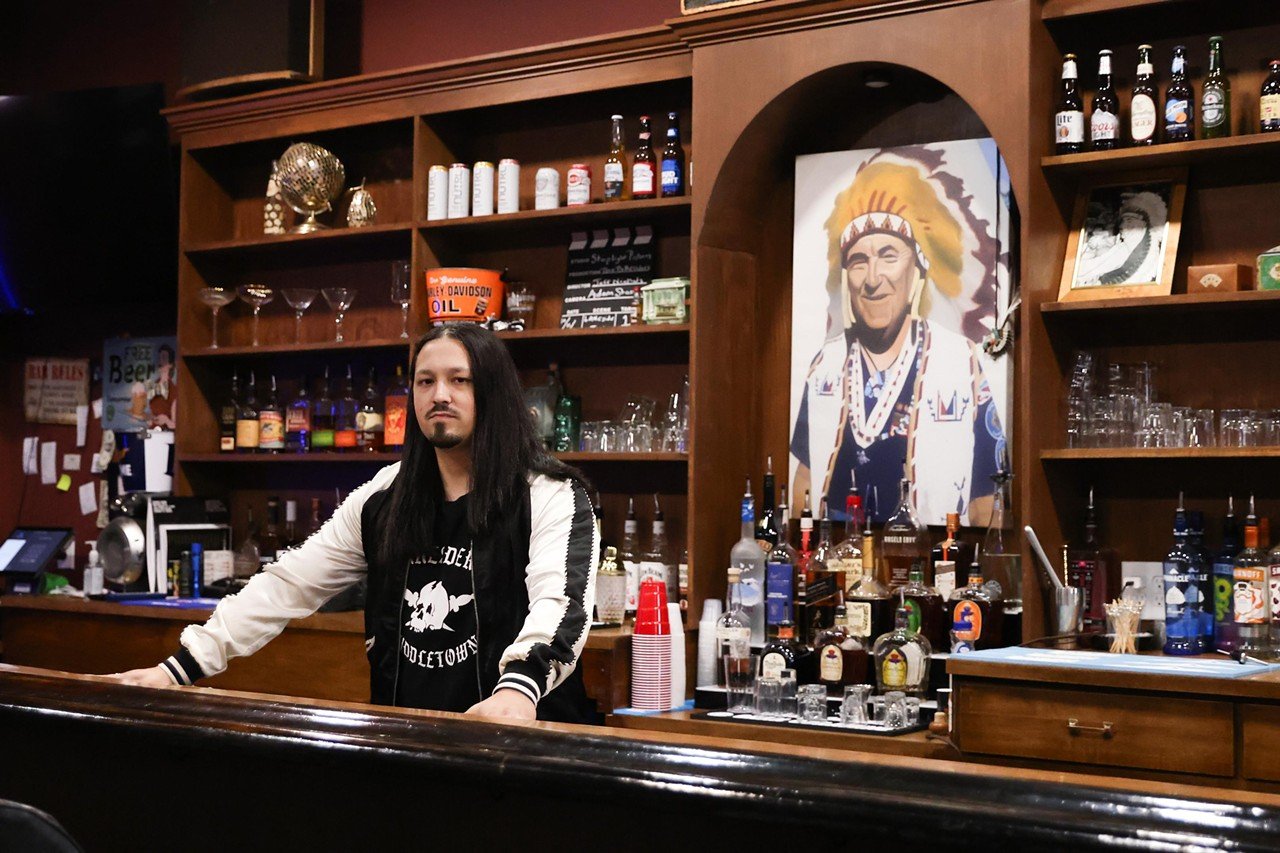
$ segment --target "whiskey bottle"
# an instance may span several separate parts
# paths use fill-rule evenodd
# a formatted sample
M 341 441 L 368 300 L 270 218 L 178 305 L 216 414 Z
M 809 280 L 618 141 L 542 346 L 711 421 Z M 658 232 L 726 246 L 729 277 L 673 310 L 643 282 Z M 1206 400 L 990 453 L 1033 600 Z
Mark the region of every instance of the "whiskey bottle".
M 387 389 L 384 407 L 384 449 L 388 452 L 400 453 L 403 449 L 408 421 L 409 390 L 405 381 L 403 366 L 397 363 L 393 384 Z
M 1234 514 L 1234 500 L 1229 496 L 1227 512 L 1223 520 L 1221 545 L 1214 557 L 1212 567 L 1214 587 L 1215 650 L 1227 653 L 1235 652 L 1239 640 L 1234 608 L 1234 569 L 1235 559 L 1242 549 L 1241 533 Z
M 277 453 L 284 449 L 284 413 L 278 401 L 276 379 L 273 373 L 270 378 L 268 397 L 259 411 L 259 450 L 266 452 Z
M 1139 59 L 1130 104 L 1130 141 L 1133 146 L 1150 146 L 1156 142 L 1157 112 L 1156 101 L 1158 93 L 1152 61 L 1152 45 L 1144 44 L 1138 47 Z
M 340 451 L 354 451 L 357 446 L 357 437 L 356 418 L 359 405 L 355 399 L 352 369 L 349 363 L 342 396 L 335 405 L 334 448 Z
M 976 561 L 970 568 L 968 585 L 955 590 L 947 603 L 951 620 L 950 651 L 954 654 L 999 646 L 1001 635 L 1003 610 L 985 587 L 981 567 Z
M 237 408 L 235 447 L 237 451 L 246 452 L 257 452 L 259 445 L 260 428 L 256 395 L 256 383 L 254 373 L 251 369 L 244 395 Z
M 835 609 L 833 624 L 817 634 L 814 641 L 814 651 L 817 669 L 817 682 L 826 686 L 830 695 L 841 695 L 843 686 L 867 682 L 868 653 L 866 646 L 848 630 L 846 612 L 843 605 L 838 605 Z
M 330 385 L 329 370 L 326 365 L 320 396 L 314 401 L 312 416 L 312 446 L 314 450 L 330 451 L 334 449 L 335 441 L 335 407 L 334 402 L 330 397 Z
M 321 502 L 319 498 L 311 498 L 310 517 L 308 528 L 308 536 L 317 532 L 321 529 L 323 523 L 321 517 Z
M 794 671 L 798 682 L 805 683 L 800 673 L 806 663 L 809 650 L 796 641 L 794 635 L 794 623 L 784 620 L 775 627 L 775 635 L 764 647 L 761 654 L 761 677 L 778 677 L 783 669 L 790 669 Z
M 774 494 L 775 488 L 775 480 L 772 468 L 772 459 L 770 455 L 767 459 L 766 469 L 763 479 L 762 507 L 756 522 L 756 540 L 763 552 L 769 553 L 778 541 L 778 530 L 776 524 L 776 515 Z
M 806 579 L 810 609 L 810 617 L 823 626 L 833 624 L 835 607 L 842 602 L 845 587 L 844 576 L 838 561 L 833 558 L 835 549 L 831 534 L 831 524 L 824 499 L 820 504 L 820 516 L 818 524 L 818 540 L 809 563 Z
M 1260 107 L 1260 129 L 1263 133 L 1280 131 L 1280 60 L 1272 60 L 1269 64 L 1269 73 L 1261 88 Z
M 1206 139 L 1231 136 L 1231 105 L 1230 82 L 1223 68 L 1223 40 L 1221 36 L 1214 36 L 1209 39 L 1210 51 L 1208 73 L 1202 86 L 1201 107 L 1202 137 Z
M 234 452 L 236 448 L 236 426 L 239 404 L 239 386 L 238 373 L 233 371 L 231 381 L 229 396 L 225 398 L 219 410 L 219 417 L 220 439 L 219 448 L 220 452 Z
M 666 140 L 661 159 L 661 196 L 666 197 L 682 196 L 685 192 L 685 156 L 680 139 L 678 113 L 673 111 L 668 113 L 668 127 L 666 133 Z
M 641 581 L 651 578 L 661 581 L 666 589 L 667 601 L 673 603 L 678 601 L 678 580 L 674 563 L 671 559 L 665 531 L 665 518 L 659 502 L 659 496 L 654 494 L 654 511 L 649 548 L 640 557 L 640 573 Z
M 740 571 L 740 592 L 742 609 L 746 615 L 751 631 L 750 641 L 753 646 L 762 646 L 765 640 L 765 609 L 764 604 L 765 582 L 765 556 L 755 539 L 754 498 L 748 477 L 741 503 L 741 537 L 731 550 L 729 563 Z
M 310 451 L 312 407 L 308 394 L 308 380 L 304 376 L 300 381 L 297 394 L 287 407 L 285 414 L 285 448 L 287 452 L 304 453 Z
M 649 116 L 640 116 L 639 142 L 633 159 L 631 185 L 631 197 L 636 200 L 656 198 L 655 156 L 651 143 L 651 131 Z
M 1200 616 L 1203 606 L 1198 585 L 1195 580 L 1200 553 L 1188 545 L 1188 523 L 1181 492 L 1174 522 L 1174 545 L 1164 559 L 1162 568 L 1164 580 L 1166 621 L 1166 641 L 1164 647 L 1165 654 L 1178 655 L 1192 655 L 1202 652 L 1200 637 Z M 1258 553 L 1258 565 L 1265 564 L 1265 553 Z
M 1109 150 L 1119 146 L 1119 101 L 1112 80 L 1112 51 L 1104 49 L 1099 52 L 1098 86 L 1092 104 L 1093 109 L 1090 122 L 1090 138 L 1094 150 Z
M 283 551 L 298 547 L 302 542 L 297 526 L 297 502 L 293 500 L 285 500 L 285 519 L 280 550 Z
M 266 520 L 265 528 L 260 541 L 259 560 L 260 566 L 264 567 L 276 561 L 280 546 L 280 503 L 278 497 L 272 496 L 267 499 Z
M 1244 529 L 1244 549 L 1236 556 L 1234 568 L 1234 615 L 1238 636 L 1237 650 L 1255 657 L 1264 657 L 1270 653 L 1270 641 L 1268 623 L 1271 616 L 1268 598 L 1269 553 L 1260 547 L 1260 530 L 1252 496 L 1250 496 L 1250 512 L 1246 517 Z
M 1120 593 L 1120 567 L 1115 551 L 1102 545 L 1098 540 L 1094 493 L 1091 487 L 1087 504 L 1083 544 L 1067 549 L 1067 585 L 1081 589 L 1083 601 L 1082 605 L 1083 627 L 1086 632 L 1104 632 L 1106 628 L 1105 605 L 1118 597 Z
M 909 630 L 923 635 L 932 648 L 942 649 L 947 647 L 947 639 L 949 628 L 944 600 L 938 591 L 924 582 L 923 568 L 918 565 L 912 568 L 908 583 L 900 591 L 902 606 L 907 612 Z
M 384 421 L 381 408 L 382 400 L 377 391 L 376 373 L 375 368 L 370 367 L 365 392 L 356 414 L 357 447 L 363 452 L 377 452 L 382 449 L 384 426 Z
M 934 546 L 931 555 L 933 570 L 933 579 L 932 584 L 945 601 L 956 587 L 955 566 L 968 566 L 973 560 L 975 552 L 973 543 L 961 539 L 959 534 L 960 522 L 959 513 L 951 512 L 946 515 L 946 536 Z M 939 570 L 939 565 L 945 562 L 950 566 Z
M 605 162 L 603 175 L 604 185 L 604 198 L 605 202 L 623 200 L 626 194 L 627 157 L 625 147 L 622 115 L 614 114 L 611 118 L 612 123 L 611 134 L 611 150 Z
M 743 609 L 740 596 L 740 570 L 731 566 L 728 570 L 725 609 L 716 622 L 717 670 L 717 684 L 725 686 L 728 680 L 739 681 L 752 678 L 751 667 L 750 642 L 751 627 L 747 616 Z
M 1079 153 L 1084 150 L 1084 121 L 1083 102 L 1078 90 L 1076 54 L 1069 53 L 1064 55 L 1062 73 L 1062 94 L 1057 105 L 1055 119 L 1055 150 L 1057 154 Z
M 827 560 L 829 568 L 843 578 L 842 590 L 845 594 L 859 583 L 863 575 L 860 526 L 862 517 L 860 496 L 853 490 L 846 498 L 846 511 L 845 534 L 842 540 L 835 546 Z
M 925 540 L 922 526 L 917 519 L 912 506 L 910 481 L 904 477 L 900 483 L 900 501 L 893 515 L 886 521 L 881 538 L 881 559 L 885 565 L 890 590 L 896 590 L 907 583 L 911 566 L 916 562 L 927 562 L 931 551 Z
M 910 630 L 908 609 L 898 608 L 895 614 L 895 627 L 889 632 L 877 638 L 873 648 L 876 684 L 878 692 L 901 691 L 909 695 L 923 697 L 928 687 L 928 677 L 932 648 L 928 642 L 920 633 Z
M 634 616 L 638 606 L 638 595 L 641 578 L 640 569 L 640 550 L 638 538 L 638 523 L 634 507 L 634 498 L 629 496 L 627 512 L 624 521 L 624 530 L 620 550 L 620 556 L 627 581 L 626 592 L 626 616 Z
M 1185 46 L 1179 45 L 1174 48 L 1174 53 L 1171 68 L 1171 80 L 1166 90 L 1165 105 L 1165 141 L 1170 142 L 1188 141 L 1194 139 L 1194 92 L 1186 77 Z
M 875 557 L 875 537 L 871 527 L 870 513 L 864 519 L 861 550 L 862 569 L 856 581 L 847 585 L 845 595 L 845 604 L 850 631 L 868 647 L 875 638 L 893 629 L 895 605 L 892 593 L 877 575 Z

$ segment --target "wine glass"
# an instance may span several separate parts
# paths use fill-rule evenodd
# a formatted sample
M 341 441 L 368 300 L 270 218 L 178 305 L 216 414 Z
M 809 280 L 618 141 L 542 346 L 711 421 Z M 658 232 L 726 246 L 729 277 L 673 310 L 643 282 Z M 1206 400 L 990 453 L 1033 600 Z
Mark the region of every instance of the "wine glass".
M 391 301 L 401 304 L 402 312 L 402 330 L 400 338 L 405 339 L 409 337 L 407 327 L 411 293 L 411 270 L 409 261 L 395 261 L 392 265 Z
M 210 307 L 212 314 L 212 337 L 210 348 L 215 349 L 219 347 L 217 329 L 218 315 L 221 309 L 236 299 L 236 294 L 228 289 L 220 287 L 203 287 L 199 292 L 199 298 L 202 303 Z
M 286 288 L 281 291 L 285 300 L 295 312 L 295 343 L 301 343 L 301 327 L 303 315 L 318 295 L 318 290 L 310 288 Z
M 259 284 L 248 284 L 238 287 L 239 298 L 253 307 L 252 343 L 255 347 L 259 345 L 259 317 L 261 308 L 272 301 L 274 297 L 274 291 L 269 287 Z
M 322 290 L 323 295 L 330 307 L 335 313 L 335 343 L 344 341 L 342 326 L 344 312 L 349 309 L 355 298 L 356 292 L 354 288 L 340 287 L 329 287 Z

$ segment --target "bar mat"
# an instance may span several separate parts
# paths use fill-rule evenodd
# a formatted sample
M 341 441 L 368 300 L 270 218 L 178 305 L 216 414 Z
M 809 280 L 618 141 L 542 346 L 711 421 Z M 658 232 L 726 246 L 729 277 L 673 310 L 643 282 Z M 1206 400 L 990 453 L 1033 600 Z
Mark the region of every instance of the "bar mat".
M 921 721 L 914 725 L 890 729 L 879 723 L 855 724 L 842 724 L 837 717 L 829 717 L 827 722 L 813 721 L 802 721 L 796 718 L 779 718 L 762 716 L 754 714 L 736 714 L 725 711 L 715 711 L 694 713 L 690 719 L 718 722 L 743 723 L 794 729 L 803 729 L 817 731 L 858 733 L 885 736 L 894 736 L 912 733 L 926 729 L 929 721 L 925 718 L 927 710 L 922 708 Z

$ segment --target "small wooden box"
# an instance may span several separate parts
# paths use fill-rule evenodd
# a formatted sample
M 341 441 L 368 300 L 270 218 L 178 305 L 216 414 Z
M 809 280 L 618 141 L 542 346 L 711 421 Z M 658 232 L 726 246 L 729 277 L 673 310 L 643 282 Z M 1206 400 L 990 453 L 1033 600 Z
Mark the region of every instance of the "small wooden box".
M 1240 264 L 1215 264 L 1211 265 L 1190 266 L 1188 270 L 1187 293 L 1215 293 L 1241 291 L 1253 289 L 1253 268 Z

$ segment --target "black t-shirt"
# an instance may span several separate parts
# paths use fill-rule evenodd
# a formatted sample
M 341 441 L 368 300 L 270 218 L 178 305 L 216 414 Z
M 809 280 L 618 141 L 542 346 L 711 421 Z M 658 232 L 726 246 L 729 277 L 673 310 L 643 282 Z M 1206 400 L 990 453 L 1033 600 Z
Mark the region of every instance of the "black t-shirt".
M 467 496 L 440 505 L 436 514 L 435 544 L 428 555 L 410 561 L 401 611 L 399 674 L 396 704 L 405 707 L 463 712 L 480 700 L 477 622 L 472 573 L 471 538 L 466 522 Z

